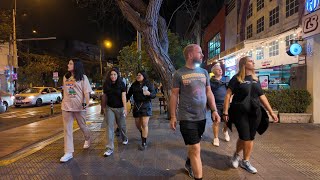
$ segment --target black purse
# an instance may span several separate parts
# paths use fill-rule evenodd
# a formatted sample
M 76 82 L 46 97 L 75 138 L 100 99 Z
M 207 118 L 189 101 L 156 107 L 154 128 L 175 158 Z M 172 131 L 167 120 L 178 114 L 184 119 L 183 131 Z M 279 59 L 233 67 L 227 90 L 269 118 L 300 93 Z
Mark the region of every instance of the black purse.
M 252 107 L 251 96 L 252 85 L 252 81 L 251 79 L 250 84 L 251 82 L 249 92 L 247 96 L 240 102 L 236 102 L 232 103 L 233 109 L 239 111 L 243 113 L 247 113 L 251 111 Z

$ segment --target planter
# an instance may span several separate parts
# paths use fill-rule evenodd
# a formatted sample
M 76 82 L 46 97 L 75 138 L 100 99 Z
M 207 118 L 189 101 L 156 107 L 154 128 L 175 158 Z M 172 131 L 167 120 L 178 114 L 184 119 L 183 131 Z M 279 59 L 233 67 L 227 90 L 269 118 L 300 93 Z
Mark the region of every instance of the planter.
M 268 115 L 269 119 L 269 122 L 273 122 L 273 118 L 271 116 L 268 111 L 266 111 Z M 279 112 L 277 111 L 273 111 L 278 117 Z
M 311 119 L 312 114 L 304 113 L 279 113 L 280 119 L 280 123 L 309 123 Z

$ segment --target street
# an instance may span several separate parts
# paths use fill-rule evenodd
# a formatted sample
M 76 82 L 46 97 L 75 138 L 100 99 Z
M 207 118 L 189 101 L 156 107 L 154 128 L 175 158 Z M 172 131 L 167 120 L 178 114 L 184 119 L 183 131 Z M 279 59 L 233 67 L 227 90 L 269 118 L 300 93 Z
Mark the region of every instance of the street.
M 50 104 L 46 104 L 39 107 L 18 107 L 18 108 L 13 106 L 9 107 L 9 111 L 8 111 L 4 113 L 0 114 L 0 132 L 6 130 L 24 125 L 34 122 L 43 120 L 47 118 L 51 115 L 51 106 Z M 61 104 L 53 104 L 53 116 L 55 116 L 61 114 Z M 90 105 L 94 105 L 99 103 L 96 101 L 91 100 Z

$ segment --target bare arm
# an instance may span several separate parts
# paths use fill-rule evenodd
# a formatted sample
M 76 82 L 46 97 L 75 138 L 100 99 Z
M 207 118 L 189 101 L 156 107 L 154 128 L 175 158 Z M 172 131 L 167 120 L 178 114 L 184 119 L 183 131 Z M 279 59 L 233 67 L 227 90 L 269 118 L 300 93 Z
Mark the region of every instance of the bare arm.
M 224 108 L 222 109 L 224 109 L 223 113 L 226 114 L 228 114 L 228 110 L 230 105 L 230 101 L 232 94 L 232 92 L 230 88 L 228 88 L 227 91 L 224 101 Z
M 259 98 L 264 107 L 266 108 L 269 113 L 272 117 L 274 121 L 274 122 L 278 122 L 278 117 L 274 114 L 272 109 L 270 105 L 266 96 L 265 95 L 261 95 Z
M 207 86 L 206 89 L 206 95 L 208 100 L 208 104 L 211 110 L 213 111 L 217 111 L 216 105 L 215 102 L 215 98 L 213 94 L 210 86 Z
M 206 93 L 208 101 L 208 104 L 212 112 L 212 118 L 213 118 L 215 122 L 220 122 L 221 120 L 219 114 L 218 114 L 215 102 L 215 99 L 210 86 L 207 86 L 206 89 Z
M 101 103 L 102 109 L 105 109 L 106 105 L 106 101 L 107 97 L 106 94 L 103 94 L 102 96 Z
M 126 117 L 127 113 L 127 108 L 126 103 L 127 101 L 126 96 L 126 92 L 122 92 L 122 101 L 124 108 L 124 114 Z
M 176 120 L 177 122 L 176 115 L 176 110 L 178 101 L 179 91 L 181 89 L 177 88 L 172 88 L 171 92 L 170 101 L 169 111 L 170 113 L 170 125 L 173 130 L 177 129 L 176 128 Z

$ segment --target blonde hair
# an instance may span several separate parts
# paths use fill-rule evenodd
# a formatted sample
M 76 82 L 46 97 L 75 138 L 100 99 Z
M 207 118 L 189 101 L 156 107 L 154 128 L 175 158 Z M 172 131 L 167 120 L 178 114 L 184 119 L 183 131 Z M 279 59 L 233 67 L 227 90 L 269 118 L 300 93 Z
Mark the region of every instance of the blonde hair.
M 240 83 L 244 83 L 245 78 L 246 74 L 246 68 L 245 66 L 247 62 L 249 59 L 249 57 L 247 56 L 243 57 L 239 60 L 239 69 L 237 75 L 237 79 Z M 253 80 L 258 81 L 258 79 L 255 73 L 255 71 L 253 71 L 252 76 Z
M 185 60 L 189 59 L 188 58 L 189 53 L 194 50 L 194 48 L 198 45 L 196 44 L 190 44 L 188 45 L 184 48 L 183 53 Z

